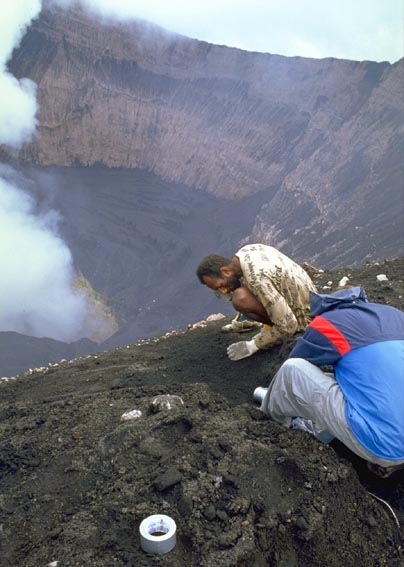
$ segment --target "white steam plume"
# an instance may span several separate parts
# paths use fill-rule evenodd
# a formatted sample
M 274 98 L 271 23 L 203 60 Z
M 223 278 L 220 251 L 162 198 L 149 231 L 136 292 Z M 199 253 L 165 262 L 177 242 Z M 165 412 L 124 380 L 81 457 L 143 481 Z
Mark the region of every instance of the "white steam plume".
M 64 341 L 75 340 L 82 324 L 86 306 L 84 298 L 70 289 L 70 282 L 74 276 L 71 255 L 65 243 L 53 233 L 57 218 L 56 213 L 52 211 L 41 217 L 34 215 L 35 205 L 33 198 L 0 178 L 0 262 L 1 268 L 0 289 L 1 304 L 0 311 L 0 331 L 15 331 L 23 334 L 41 337 L 45 336 Z
M 35 130 L 37 106 L 35 98 L 35 84 L 27 78 L 19 81 L 6 70 L 6 64 L 14 48 L 20 41 L 32 19 L 38 15 L 41 7 L 40 0 L 14 0 L 2 8 L 0 22 L 0 144 L 6 144 L 13 147 L 17 147 L 30 139 Z
M 80 332 L 86 313 L 86 302 L 83 296 L 73 291 L 70 286 L 74 276 L 70 251 L 56 232 L 57 214 L 53 211 L 41 216 L 35 215 L 35 201 L 8 179 L 13 177 L 11 168 L 1 166 L 0 171 L 0 264 L 1 268 L 0 287 L 0 331 L 13 331 L 39 337 L 45 336 L 64 341 L 74 340 L 82 336 Z M 17 148 L 24 142 L 29 141 L 35 131 L 37 106 L 35 97 L 36 85 L 28 79 L 18 80 L 7 71 L 6 65 L 14 49 L 21 40 L 31 20 L 38 15 L 41 7 L 41 0 L 14 0 L 3 7 L 0 22 L 0 144 Z

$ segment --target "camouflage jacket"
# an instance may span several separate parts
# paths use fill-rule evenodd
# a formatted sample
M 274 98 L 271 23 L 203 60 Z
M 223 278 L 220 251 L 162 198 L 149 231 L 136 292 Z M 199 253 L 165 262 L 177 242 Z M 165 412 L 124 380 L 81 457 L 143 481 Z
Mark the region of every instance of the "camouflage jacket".
M 264 349 L 282 342 L 283 338 L 294 334 L 305 329 L 310 319 L 310 292 L 316 292 L 316 288 L 309 276 L 299 265 L 273 247 L 261 244 L 253 244 L 242 247 L 235 255 L 239 258 L 243 275 L 241 282 L 260 302 L 265 308 L 272 323 L 271 325 L 264 325 L 261 331 L 254 338 L 257 348 Z

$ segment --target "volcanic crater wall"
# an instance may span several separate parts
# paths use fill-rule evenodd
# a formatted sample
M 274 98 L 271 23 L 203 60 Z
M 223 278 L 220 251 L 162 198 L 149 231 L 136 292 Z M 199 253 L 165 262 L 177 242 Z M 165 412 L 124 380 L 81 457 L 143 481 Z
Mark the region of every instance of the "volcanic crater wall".
M 39 165 L 105 165 L 109 167 L 139 168 L 151 171 L 164 179 L 207 191 L 224 199 L 236 199 L 271 189 L 272 200 L 262 207 L 247 241 L 263 241 L 277 246 L 294 257 L 332 266 L 397 255 L 402 252 L 403 182 L 403 59 L 395 64 L 327 59 L 320 60 L 245 52 L 237 49 L 213 45 L 172 34 L 144 22 L 120 23 L 102 22 L 80 10 L 62 10 L 54 7 L 45 9 L 31 27 L 10 62 L 10 70 L 18 77 L 29 77 L 37 83 L 40 108 L 38 136 L 21 151 L 20 158 Z

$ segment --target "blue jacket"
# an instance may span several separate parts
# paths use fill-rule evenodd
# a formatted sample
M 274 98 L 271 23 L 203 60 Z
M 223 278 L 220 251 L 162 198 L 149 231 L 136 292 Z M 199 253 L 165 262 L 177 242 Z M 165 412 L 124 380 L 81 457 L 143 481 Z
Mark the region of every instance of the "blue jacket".
M 311 312 L 312 320 L 304 334 L 298 341 L 289 356 L 293 358 L 303 358 L 318 366 L 325 365 L 333 365 L 336 379 L 344 394 L 346 402 L 346 418 L 352 432 L 361 444 L 373 454 L 385 459 L 394 460 L 404 460 L 404 313 L 390 306 L 368 302 L 363 287 L 348 288 L 329 295 L 311 294 Z

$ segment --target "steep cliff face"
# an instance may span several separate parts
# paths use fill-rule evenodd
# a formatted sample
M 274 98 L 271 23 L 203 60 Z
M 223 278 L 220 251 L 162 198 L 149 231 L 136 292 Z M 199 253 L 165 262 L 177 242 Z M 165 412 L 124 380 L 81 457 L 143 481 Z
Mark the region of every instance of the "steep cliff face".
M 322 145 L 303 159 L 284 178 L 280 189 L 271 203 L 263 207 L 257 218 L 251 239 L 275 241 L 290 254 L 299 257 L 306 253 L 315 261 L 334 266 L 352 263 L 354 257 L 358 263 L 364 259 L 386 257 L 396 254 L 403 246 L 403 133 L 403 60 L 393 66 L 384 69 L 374 86 L 347 120 L 341 120 L 339 125 L 329 125 L 329 135 Z M 373 78 L 382 69 L 373 66 Z M 369 66 L 369 85 L 372 72 Z
M 269 242 L 300 258 L 314 257 L 316 261 L 335 265 L 396 254 L 401 250 L 403 123 L 402 105 L 403 60 L 396 64 L 324 59 L 318 60 L 251 53 L 185 38 L 139 22 L 130 24 L 103 23 L 80 11 L 64 11 L 54 8 L 44 10 L 32 26 L 10 62 L 10 68 L 17 77 L 28 76 L 37 83 L 40 108 L 38 136 L 20 154 L 24 160 L 43 165 L 103 164 L 112 167 L 140 168 L 152 171 L 165 179 L 203 189 L 226 199 L 239 198 L 271 188 L 274 198 L 261 210 L 249 239 Z

